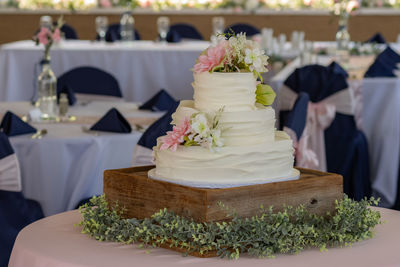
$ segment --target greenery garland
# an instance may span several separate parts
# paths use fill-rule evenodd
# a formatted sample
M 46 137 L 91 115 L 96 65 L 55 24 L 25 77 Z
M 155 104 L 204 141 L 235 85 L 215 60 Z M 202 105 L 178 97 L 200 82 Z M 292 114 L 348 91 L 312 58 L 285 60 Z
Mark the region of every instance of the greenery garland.
M 259 215 L 249 218 L 240 218 L 234 215 L 230 215 L 232 220 L 227 222 L 198 223 L 175 214 L 165 209 L 155 213 L 152 217 L 141 220 L 135 219 L 125 219 L 121 217 L 122 212 L 118 205 L 110 209 L 104 195 L 91 198 L 89 203 L 80 208 L 83 219 L 78 225 L 83 227 L 81 232 L 91 236 L 100 241 L 109 241 L 127 243 L 141 242 L 146 246 L 158 247 L 167 245 L 184 249 L 186 254 L 194 252 L 202 254 L 214 251 L 221 257 L 238 259 L 240 252 L 259 257 L 272 257 L 277 253 L 297 253 L 308 247 L 317 247 L 324 251 L 327 247 L 338 246 L 347 246 L 355 242 L 373 237 L 372 228 L 381 223 L 379 211 L 369 209 L 369 205 L 377 205 L 378 201 L 373 198 L 369 200 L 365 199 L 359 202 L 352 200 L 346 196 L 340 201 L 336 201 L 336 207 L 335 214 L 329 214 L 322 216 L 311 214 L 302 206 L 296 208 L 287 207 L 281 212 L 274 212 L 272 207 L 265 209 L 261 206 Z

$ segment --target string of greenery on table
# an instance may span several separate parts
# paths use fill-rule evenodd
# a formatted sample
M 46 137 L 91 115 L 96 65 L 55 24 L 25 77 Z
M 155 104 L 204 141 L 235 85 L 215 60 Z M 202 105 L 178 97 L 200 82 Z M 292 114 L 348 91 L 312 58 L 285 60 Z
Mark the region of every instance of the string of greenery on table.
M 83 220 L 78 224 L 82 229 L 82 233 L 89 235 L 99 241 L 105 241 L 120 242 L 126 244 L 141 243 L 141 247 L 174 247 L 184 251 L 186 255 L 195 253 L 202 255 L 213 253 L 223 258 L 237 259 L 243 253 L 258 257 L 272 257 L 278 253 L 298 253 L 307 248 L 316 247 L 325 252 L 328 247 L 339 246 L 348 246 L 355 242 L 370 238 L 374 236 L 373 228 L 380 223 L 380 213 L 376 210 L 370 208 L 371 205 L 377 205 L 379 200 L 373 199 L 364 199 L 358 202 L 345 196 L 343 200 L 336 201 L 335 213 L 324 216 L 319 216 L 311 213 L 303 206 L 295 207 L 287 207 L 282 211 L 276 213 L 272 207 L 260 207 L 260 213 L 250 218 L 239 218 L 233 212 L 227 217 L 228 221 L 220 222 L 200 223 L 177 215 L 166 209 L 160 210 L 150 218 L 142 219 L 126 219 L 122 217 L 123 209 L 117 204 L 111 208 L 104 195 L 98 197 L 94 197 L 86 204 L 80 208 Z M 221 209 L 230 210 L 222 204 L 221 204 Z

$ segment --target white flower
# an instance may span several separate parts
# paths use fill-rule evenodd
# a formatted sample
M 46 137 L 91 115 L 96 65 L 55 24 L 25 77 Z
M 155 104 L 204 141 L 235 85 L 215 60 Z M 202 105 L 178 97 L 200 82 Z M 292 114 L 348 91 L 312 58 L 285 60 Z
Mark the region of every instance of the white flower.
M 229 44 L 232 48 L 234 51 L 235 56 L 237 56 L 240 51 L 244 49 L 246 44 L 247 39 L 246 38 L 246 34 L 244 33 L 240 33 L 235 36 L 230 37 L 229 40 Z
M 219 129 L 212 129 L 211 132 L 212 142 L 213 146 L 220 147 L 222 147 L 224 145 L 224 141 L 222 137 L 221 139 L 221 130 Z
M 197 113 L 191 120 L 191 126 L 194 132 L 198 134 L 200 138 L 201 137 L 208 137 L 210 133 L 210 128 L 208 124 L 208 121 L 204 113 Z M 195 141 L 197 141 L 196 138 Z
M 261 56 L 263 55 L 263 51 L 257 48 L 252 49 L 247 48 L 245 51 L 245 58 L 244 60 L 247 65 L 249 65 L 249 67 L 251 71 L 255 70 L 258 71 L 262 69 L 263 67 L 262 57 Z
M 210 150 L 212 150 L 213 143 L 212 141 L 212 137 L 210 136 L 206 137 L 208 138 L 204 138 L 199 142 L 197 143 L 199 143 L 201 147 L 206 148 Z

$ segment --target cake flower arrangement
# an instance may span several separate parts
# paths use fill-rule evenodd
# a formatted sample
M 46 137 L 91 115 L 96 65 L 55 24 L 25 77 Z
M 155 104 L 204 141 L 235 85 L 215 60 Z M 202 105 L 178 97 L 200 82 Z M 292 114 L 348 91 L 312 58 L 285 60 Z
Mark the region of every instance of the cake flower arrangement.
M 276 95 L 272 88 L 266 84 L 262 84 L 262 78 L 261 73 L 267 72 L 268 57 L 261 48 L 258 43 L 247 39 L 244 33 L 236 35 L 232 32 L 218 36 L 217 43 L 203 51 L 194 66 L 193 71 L 197 73 L 207 72 L 211 73 L 215 72 L 228 73 L 252 73 L 261 80 L 257 85 L 256 94 L 256 102 L 267 106 L 272 104 Z M 191 146 L 200 146 L 215 151 L 224 146 L 224 141 L 220 134 L 223 130 L 219 125 L 219 119 L 224 109 L 223 106 L 213 117 L 203 112 L 198 112 L 184 119 L 180 124 L 173 127 L 173 130 L 168 132 L 166 136 L 161 137 L 161 145 L 160 150 L 170 149 L 176 152 L 178 145 Z
M 223 146 L 223 140 L 221 137 L 221 130 L 218 126 L 219 118 L 223 110 L 224 109 L 220 109 L 211 121 L 206 113 L 200 112 L 194 114 L 189 118 L 185 118 L 182 123 L 173 127 L 173 131 L 169 131 L 166 136 L 161 137 L 162 144 L 160 148 L 162 150 L 170 149 L 176 151 L 177 147 L 182 144 L 185 146 L 199 146 L 207 148 L 211 150 L 218 150 L 218 148 Z

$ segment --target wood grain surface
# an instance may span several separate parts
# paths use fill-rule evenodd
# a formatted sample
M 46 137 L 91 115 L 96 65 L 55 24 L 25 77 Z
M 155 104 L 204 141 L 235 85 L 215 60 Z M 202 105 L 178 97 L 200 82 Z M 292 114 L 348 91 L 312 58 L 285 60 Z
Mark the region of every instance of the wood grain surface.
M 274 14 L 202 14 L 181 14 L 165 15 L 170 18 L 171 24 L 184 22 L 193 24 L 201 33 L 207 41 L 210 37 L 212 29 L 212 17 L 217 16 L 223 16 L 226 22 L 226 26 L 240 22 L 251 24 L 259 28 L 266 27 L 273 28 L 276 36 L 283 33 L 289 36 L 293 30 L 300 30 L 305 31 L 307 40 L 318 41 L 333 41 L 338 27 L 337 19 L 327 15 L 282 14 L 278 12 Z M 364 41 L 377 32 L 381 32 L 388 41 L 395 41 L 397 36 L 400 32 L 400 16 L 395 14 L 389 15 L 365 15 L 353 16 L 350 21 L 349 28 L 351 39 L 355 41 Z M 38 28 L 40 16 L 47 14 L 45 13 L 26 13 L 17 11 L 13 13 L 4 13 L 0 14 L 0 44 L 21 40 L 31 39 L 33 35 Z M 99 15 L 103 15 L 107 16 L 110 23 L 118 23 L 121 15 L 103 13 L 99 14 L 87 13 L 82 12 L 77 14 L 69 13 L 63 15 L 67 23 L 75 28 L 80 39 L 94 40 L 96 35 L 95 28 L 95 17 Z M 144 40 L 154 40 L 157 35 L 156 21 L 159 16 L 166 16 L 162 13 L 156 13 L 152 14 L 134 14 L 136 28 Z M 54 11 L 51 15 L 54 20 L 60 15 Z
M 260 206 L 268 207 L 272 205 L 276 211 L 281 210 L 286 205 L 294 206 L 303 205 L 312 213 L 323 215 L 334 210 L 335 200 L 343 198 L 342 179 L 340 175 L 299 168 L 302 176 L 298 180 L 222 189 L 211 189 L 190 187 L 148 178 L 146 173 L 155 166 L 148 166 L 114 170 L 105 170 L 104 175 L 104 192 L 109 203 L 113 204 L 118 201 L 119 205 L 126 208 L 125 217 L 130 218 L 134 217 L 140 219 L 148 217 L 161 209 L 166 208 L 180 215 L 202 222 L 227 220 L 227 211 L 222 210 L 219 204 L 220 202 L 241 217 L 250 217 L 259 213 Z

